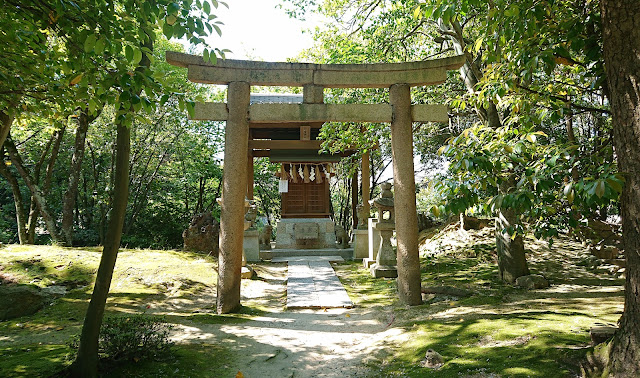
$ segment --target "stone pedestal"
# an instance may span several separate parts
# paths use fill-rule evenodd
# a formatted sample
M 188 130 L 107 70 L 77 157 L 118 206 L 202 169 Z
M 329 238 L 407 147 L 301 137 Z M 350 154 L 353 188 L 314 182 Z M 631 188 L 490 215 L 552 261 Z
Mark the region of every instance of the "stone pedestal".
M 368 218 L 368 257 L 363 259 L 363 264 L 365 268 L 370 268 L 376 261 L 377 256 L 380 243 L 380 236 L 379 232 L 375 229 L 375 225 L 379 221 L 375 218 Z
M 243 244 L 242 259 L 241 278 L 245 279 L 249 279 L 253 277 L 254 272 L 252 268 L 247 265 L 247 260 L 252 261 L 251 258 L 253 258 L 256 253 L 259 255 L 259 249 L 257 241 L 257 230 L 251 227 L 253 222 L 251 221 L 244 221 L 244 231 Z M 247 235 L 254 232 L 256 233 L 255 238 L 255 247 L 253 240 L 247 240 Z M 256 258 L 259 260 L 259 257 Z
M 278 221 L 276 237 L 276 249 L 310 249 L 335 248 L 336 244 L 336 239 L 334 226 L 334 222 L 328 218 L 286 218 Z
M 393 223 L 379 222 L 375 225 L 375 229 L 380 233 L 380 244 L 375 264 L 370 267 L 371 273 L 374 278 L 379 278 L 383 277 L 388 278 L 395 278 L 398 276 L 396 264 L 397 265 L 396 253 L 391 244 L 391 239 L 395 226 Z
M 353 239 L 354 255 L 354 259 L 366 259 L 369 255 L 369 240 L 368 231 L 363 229 L 357 229 L 353 231 Z
M 254 228 L 250 228 L 244 232 L 243 249 L 245 255 L 246 261 L 251 262 L 259 262 L 259 245 L 258 238 L 259 234 L 258 230 Z

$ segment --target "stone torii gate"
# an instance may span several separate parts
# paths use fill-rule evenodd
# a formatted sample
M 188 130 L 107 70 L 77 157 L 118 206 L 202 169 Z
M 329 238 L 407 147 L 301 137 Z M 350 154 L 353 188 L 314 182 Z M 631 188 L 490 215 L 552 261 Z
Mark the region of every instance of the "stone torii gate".
M 172 65 L 188 68 L 188 79 L 195 83 L 228 85 L 227 103 L 196 103 L 193 119 L 226 121 L 224 155 L 224 170 L 221 209 L 219 267 L 217 294 L 217 313 L 233 312 L 240 307 L 240 295 L 245 205 L 245 195 L 252 178 L 251 168 L 254 149 L 308 149 L 319 146 L 316 140 L 249 140 L 249 127 L 321 124 L 325 122 L 386 122 L 391 124 L 391 140 L 395 196 L 398 278 L 398 290 L 401 301 L 406 304 L 416 305 L 421 303 L 418 233 L 414 174 L 412 122 L 448 122 L 446 106 L 429 104 L 411 105 L 410 87 L 415 86 L 435 85 L 446 81 L 447 70 L 459 69 L 465 58 L 458 56 L 417 62 L 369 64 L 328 64 L 282 63 L 234 60 L 219 60 L 217 64 L 205 63 L 201 56 L 167 51 L 165 60 Z M 390 88 L 389 104 L 324 104 L 323 88 Z M 250 89 L 251 85 L 303 87 L 303 104 L 250 104 Z

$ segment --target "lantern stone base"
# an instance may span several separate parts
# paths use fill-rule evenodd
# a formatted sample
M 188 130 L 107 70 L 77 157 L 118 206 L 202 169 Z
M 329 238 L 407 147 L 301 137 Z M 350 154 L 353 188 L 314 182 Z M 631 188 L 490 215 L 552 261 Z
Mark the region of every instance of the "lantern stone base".
M 375 262 L 370 268 L 371 275 L 375 278 L 398 278 L 397 267 L 395 266 L 389 266 L 379 265 Z

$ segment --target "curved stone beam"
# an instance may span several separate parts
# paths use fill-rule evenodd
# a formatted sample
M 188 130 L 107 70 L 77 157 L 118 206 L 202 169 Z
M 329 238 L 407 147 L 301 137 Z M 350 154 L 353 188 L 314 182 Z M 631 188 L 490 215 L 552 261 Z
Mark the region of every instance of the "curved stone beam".
M 269 62 L 222 59 L 218 60 L 215 65 L 209 62 L 204 62 L 202 56 L 166 51 L 166 62 L 176 66 L 188 68 L 188 77 L 190 81 L 199 83 L 224 85 L 236 81 L 244 81 L 252 85 L 271 86 L 294 86 L 315 85 L 332 88 L 380 88 L 389 87 L 394 84 L 401 83 L 413 86 L 434 85 L 446 81 L 446 71 L 460 68 L 465 60 L 462 55 L 425 61 L 398 63 L 352 64 L 323 64 L 301 63 Z

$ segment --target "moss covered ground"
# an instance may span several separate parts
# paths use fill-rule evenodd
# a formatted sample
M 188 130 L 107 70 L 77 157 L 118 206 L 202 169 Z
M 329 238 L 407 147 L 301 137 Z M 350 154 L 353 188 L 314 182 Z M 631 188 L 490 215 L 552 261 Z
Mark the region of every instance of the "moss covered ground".
M 357 261 L 334 266 L 356 306 L 350 319 L 356 318 L 359 312 L 380 312 L 385 329 L 396 331 L 382 342 L 377 351 L 365 358 L 362 376 L 419 377 L 568 377 L 578 374 L 578 365 L 590 347 L 588 329 L 596 323 L 616 323 L 623 306 L 622 279 L 615 275 L 590 269 L 584 262 L 583 246 L 564 236 L 551 245 L 530 239 L 526 241 L 531 272 L 543 274 L 551 283 L 551 288 L 528 291 L 503 283 L 498 279 L 494 248 L 489 232 L 482 231 L 460 234 L 452 231 L 429 240 L 432 245 L 422 249 L 422 286 L 451 286 L 471 291 L 470 297 L 427 294 L 423 305 L 411 307 L 401 306 L 396 299 L 396 282 L 391 279 L 374 279 Z M 237 314 L 218 316 L 214 311 L 217 263 L 212 257 L 179 251 L 123 250 L 119 254 L 106 314 L 146 313 L 163 315 L 180 329 L 219 327 L 239 324 L 285 311 L 282 273 L 286 265 L 257 264 L 258 279 L 243 280 L 243 310 Z M 74 353 L 66 344 L 80 331 L 101 249 L 9 245 L 0 250 L 0 276 L 5 284 L 29 284 L 41 287 L 64 286 L 69 292 L 34 315 L 0 322 L 0 377 L 50 376 L 69 364 Z M 178 341 L 170 358 L 160 361 L 132 361 L 104 368 L 105 376 L 135 376 L 234 377 L 238 369 L 234 360 L 241 356 L 231 343 L 191 340 L 186 336 Z M 427 349 L 433 349 L 444 357 L 444 365 L 436 370 L 420 366 Z

